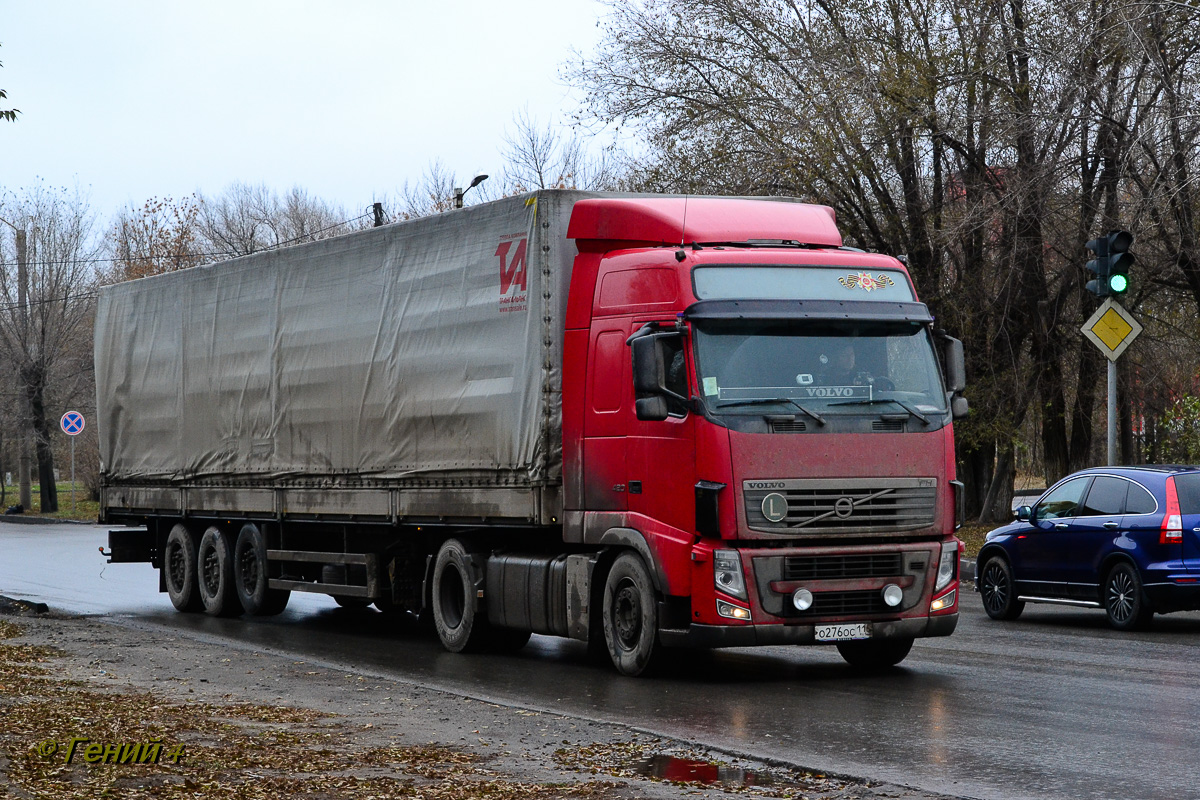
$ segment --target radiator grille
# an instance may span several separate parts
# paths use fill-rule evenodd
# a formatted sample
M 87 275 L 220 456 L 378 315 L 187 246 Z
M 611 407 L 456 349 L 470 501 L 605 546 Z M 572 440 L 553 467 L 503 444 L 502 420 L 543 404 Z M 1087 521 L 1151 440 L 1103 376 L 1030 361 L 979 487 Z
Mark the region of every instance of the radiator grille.
M 784 558 L 782 577 L 784 581 L 815 580 L 829 580 L 892 577 L 902 574 L 902 558 L 900 554 L 888 554 L 837 555 L 829 556 L 792 556 Z
M 885 478 L 881 479 L 820 479 L 744 482 L 743 491 L 747 521 L 750 528 L 761 531 L 797 534 L 813 532 L 875 533 L 912 530 L 932 525 L 935 517 L 937 497 L 937 481 L 933 478 Z

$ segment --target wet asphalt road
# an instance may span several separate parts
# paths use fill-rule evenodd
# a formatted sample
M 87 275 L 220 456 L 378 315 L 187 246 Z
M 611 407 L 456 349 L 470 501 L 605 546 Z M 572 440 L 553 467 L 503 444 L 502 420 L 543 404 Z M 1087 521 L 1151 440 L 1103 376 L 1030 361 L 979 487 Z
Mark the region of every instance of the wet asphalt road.
M 852 675 L 832 648 L 767 648 L 683 653 L 670 659 L 661 677 L 628 680 L 588 661 L 581 643 L 537 636 L 518 654 L 461 656 L 444 652 L 435 640 L 395 633 L 376 612 L 340 610 L 328 597 L 297 595 L 281 617 L 228 620 L 174 613 L 149 565 L 107 565 L 96 549 L 106 543 L 105 528 L 73 525 L 19 525 L 0 522 L 0 595 L 43 601 L 55 609 L 108 616 L 117 624 L 173 630 L 229 650 L 271 649 L 318 663 L 415 682 L 480 699 L 613 722 L 762 759 L 918 787 L 928 791 L 977 798 L 1200 798 L 1200 612 L 1156 617 L 1154 631 L 1136 634 L 1110 632 L 1101 612 L 1030 605 L 1017 623 L 988 621 L 975 594 L 966 592 L 958 631 L 950 638 L 919 641 L 902 668 L 874 678 Z

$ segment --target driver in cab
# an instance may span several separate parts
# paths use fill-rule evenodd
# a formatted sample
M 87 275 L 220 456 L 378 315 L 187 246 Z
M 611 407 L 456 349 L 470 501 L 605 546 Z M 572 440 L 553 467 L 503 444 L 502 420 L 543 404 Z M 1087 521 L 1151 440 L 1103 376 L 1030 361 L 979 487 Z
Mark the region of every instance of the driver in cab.
M 856 354 L 852 339 L 847 338 L 840 338 L 833 341 L 832 345 L 819 357 L 823 368 L 821 376 L 823 384 L 830 386 L 863 386 L 870 383 L 870 376 L 856 368 Z

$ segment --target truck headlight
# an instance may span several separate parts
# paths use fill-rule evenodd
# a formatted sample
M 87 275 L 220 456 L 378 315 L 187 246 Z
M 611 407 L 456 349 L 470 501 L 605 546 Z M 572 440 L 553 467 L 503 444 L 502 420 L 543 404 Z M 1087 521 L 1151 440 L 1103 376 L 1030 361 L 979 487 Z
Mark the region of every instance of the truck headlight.
M 942 544 L 938 570 L 935 582 L 934 593 L 939 592 L 950 584 L 957 574 L 958 558 L 958 542 L 956 541 L 946 542 Z
M 743 599 L 747 599 L 744 577 L 739 553 L 735 550 L 717 550 L 713 552 L 714 575 L 714 585 L 717 590 L 726 594 Z

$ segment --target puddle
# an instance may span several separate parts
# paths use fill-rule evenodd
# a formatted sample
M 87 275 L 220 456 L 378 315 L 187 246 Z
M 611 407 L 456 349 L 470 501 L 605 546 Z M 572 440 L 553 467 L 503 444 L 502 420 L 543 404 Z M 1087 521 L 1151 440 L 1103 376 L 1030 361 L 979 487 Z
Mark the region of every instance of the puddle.
M 656 755 L 641 760 L 631 765 L 628 769 L 640 775 L 669 781 L 735 788 L 771 786 L 775 788 L 799 785 L 782 781 L 770 775 L 705 761 L 695 760 L 666 755 Z

